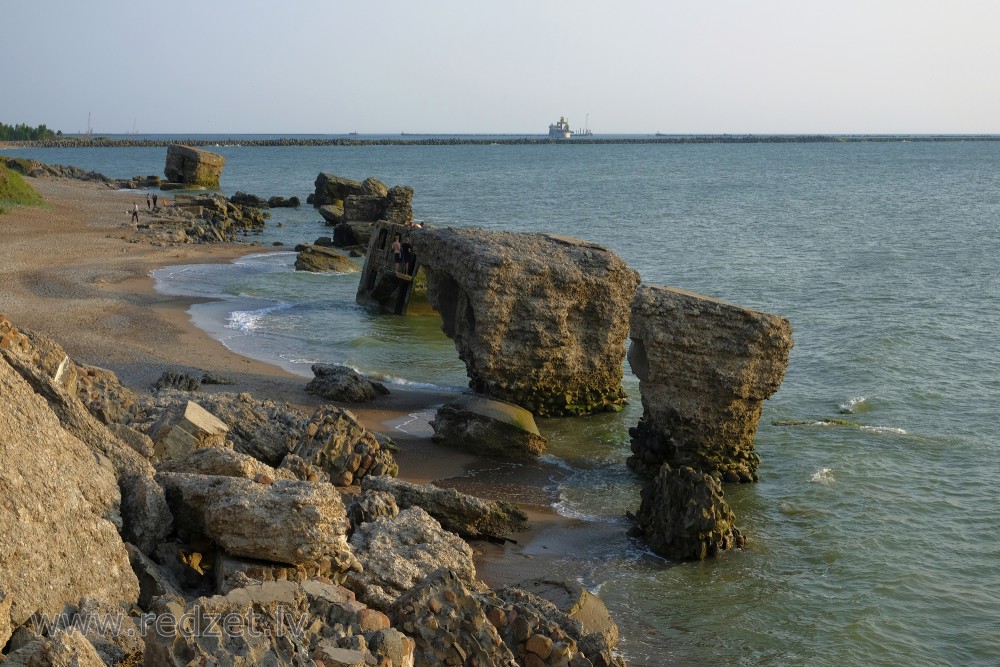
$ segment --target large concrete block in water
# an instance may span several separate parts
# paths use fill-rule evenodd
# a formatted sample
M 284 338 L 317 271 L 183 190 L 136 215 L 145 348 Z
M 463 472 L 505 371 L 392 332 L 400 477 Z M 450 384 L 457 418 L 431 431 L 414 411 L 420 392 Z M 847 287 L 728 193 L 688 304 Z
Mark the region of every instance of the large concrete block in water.
M 219 188 L 222 170 L 226 161 L 223 156 L 201 149 L 176 144 L 168 146 L 164 172 L 168 182 L 185 184 L 215 189 Z
M 730 482 L 755 482 L 759 458 L 754 448 L 754 438 L 764 401 L 780 388 L 793 344 L 791 327 L 787 319 L 678 289 L 640 285 L 632 305 L 629 362 L 633 372 L 639 378 L 644 412 L 638 426 L 631 430 L 633 455 L 627 464 L 639 473 L 652 478 L 664 462 L 675 468 L 687 466 Z
M 470 228 L 428 228 L 411 230 L 415 252 L 426 273 L 429 299 L 441 316 L 445 333 L 454 341 L 460 358 L 465 362 L 472 389 L 519 405 L 540 416 L 578 415 L 620 408 L 626 398 L 622 386 L 624 348 L 629 326 L 629 308 L 639 281 L 639 275 L 614 253 L 604 247 L 575 238 L 546 234 L 496 232 Z

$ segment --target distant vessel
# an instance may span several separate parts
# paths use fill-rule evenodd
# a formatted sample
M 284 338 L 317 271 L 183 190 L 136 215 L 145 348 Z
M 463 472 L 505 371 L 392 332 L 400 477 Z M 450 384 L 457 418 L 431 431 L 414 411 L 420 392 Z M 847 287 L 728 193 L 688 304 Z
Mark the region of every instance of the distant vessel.
M 575 132 L 575 136 L 580 137 L 592 137 L 593 135 L 592 131 L 589 128 L 589 114 L 587 114 L 584 128 Z
M 549 125 L 549 137 L 555 139 L 568 139 L 572 137 L 573 133 L 569 128 L 569 124 L 565 117 L 560 117 L 558 122 Z
M 351 131 L 353 132 L 348 133 L 348 136 L 353 137 L 358 137 L 359 135 L 360 134 L 356 131 Z
M 657 137 L 666 137 L 670 135 L 664 133 L 658 132 L 656 132 L 655 135 Z

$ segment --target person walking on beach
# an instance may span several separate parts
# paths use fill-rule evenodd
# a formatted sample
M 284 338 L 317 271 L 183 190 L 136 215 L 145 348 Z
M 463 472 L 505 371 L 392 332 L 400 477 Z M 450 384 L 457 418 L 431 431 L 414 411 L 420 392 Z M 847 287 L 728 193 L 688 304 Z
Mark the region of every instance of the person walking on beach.
M 156 193 L 152 193 L 152 202 L 153 208 L 157 208 L 157 200 L 158 198 Z
M 393 253 L 394 265 L 394 270 L 396 273 L 400 273 L 402 268 L 403 260 L 401 242 L 401 235 L 397 232 L 391 245 L 391 252 Z
M 139 220 L 139 209 L 138 204 L 134 202 L 133 207 L 131 211 L 131 222 L 137 225 Z
M 147 207 L 148 210 L 151 210 L 152 206 L 150 193 L 147 193 L 146 199 Z

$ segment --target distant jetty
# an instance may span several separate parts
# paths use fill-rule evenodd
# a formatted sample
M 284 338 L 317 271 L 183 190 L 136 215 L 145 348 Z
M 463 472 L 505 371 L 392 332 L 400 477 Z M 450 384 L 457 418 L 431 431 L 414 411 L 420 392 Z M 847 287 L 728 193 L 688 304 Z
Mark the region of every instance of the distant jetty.
M 339 136 L 326 138 L 221 138 L 217 135 L 203 137 L 142 139 L 132 136 L 117 138 L 95 137 L 64 137 L 56 140 L 0 142 L 0 148 L 33 147 L 52 148 L 105 147 L 116 148 L 139 147 L 166 147 L 173 144 L 193 146 L 242 146 L 246 147 L 275 146 L 375 146 L 398 145 L 446 146 L 455 145 L 538 145 L 549 144 L 572 145 L 661 144 L 752 144 L 775 143 L 831 143 L 1000 141 L 1000 135 L 747 135 L 732 134 L 712 135 L 677 135 L 665 136 L 657 134 L 644 136 L 598 137 L 576 137 L 569 141 L 542 136 L 512 137 L 508 135 L 492 137 L 428 136 L 369 138 Z

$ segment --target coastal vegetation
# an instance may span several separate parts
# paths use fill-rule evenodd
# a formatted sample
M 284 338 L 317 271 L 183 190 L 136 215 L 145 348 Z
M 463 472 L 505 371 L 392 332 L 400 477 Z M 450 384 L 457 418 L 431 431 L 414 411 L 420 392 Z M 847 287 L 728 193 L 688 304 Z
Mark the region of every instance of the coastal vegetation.
M 26 183 L 19 173 L 8 168 L 4 162 L 0 160 L 0 214 L 6 213 L 15 206 L 24 205 L 39 205 L 44 202 L 41 197 L 31 186 Z
M 25 124 L 9 125 L 0 122 L 0 141 L 44 141 L 54 139 L 62 136 L 62 131 L 54 131 L 48 128 L 43 124 L 33 128 Z

